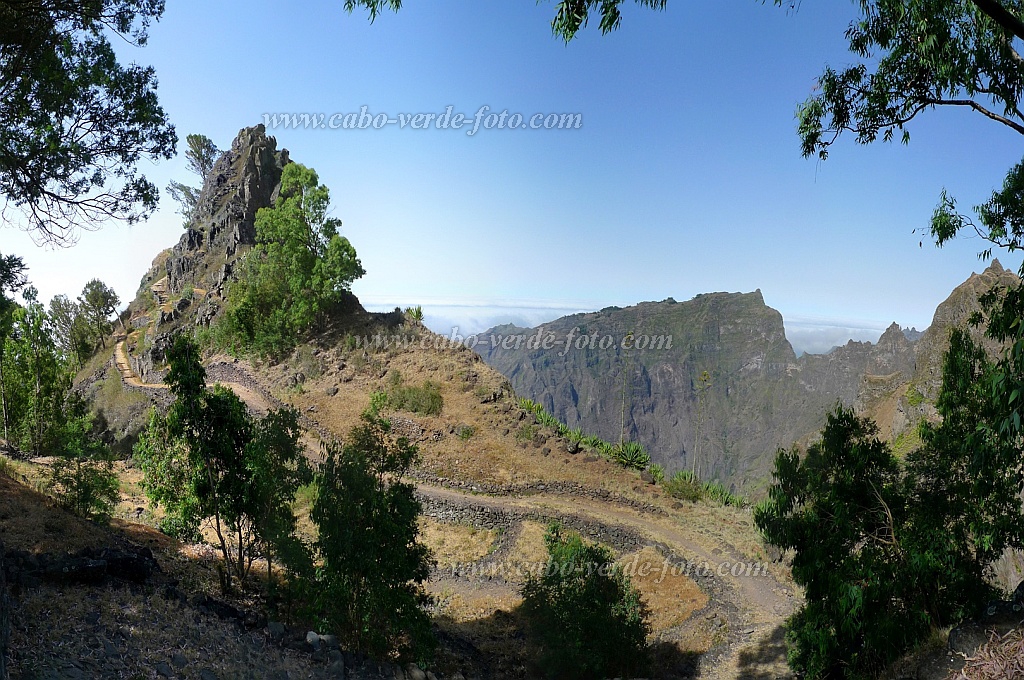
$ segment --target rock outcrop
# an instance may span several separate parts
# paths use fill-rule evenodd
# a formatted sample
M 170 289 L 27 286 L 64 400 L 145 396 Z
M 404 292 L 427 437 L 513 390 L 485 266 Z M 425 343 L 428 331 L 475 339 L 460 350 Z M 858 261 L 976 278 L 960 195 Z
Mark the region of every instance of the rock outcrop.
M 129 343 L 128 352 L 133 370 L 147 382 L 158 382 L 161 378 L 159 370 L 175 334 L 186 325 L 210 325 L 223 308 L 225 289 L 241 256 L 255 244 L 255 218 L 259 209 L 272 206 L 276 199 L 284 166 L 290 162 L 287 150 L 278 150 L 275 138 L 267 136 L 261 124 L 240 131 L 230 148 L 217 159 L 202 188 L 193 216 L 176 245 L 159 254 L 143 279 L 136 298 L 128 308 Z

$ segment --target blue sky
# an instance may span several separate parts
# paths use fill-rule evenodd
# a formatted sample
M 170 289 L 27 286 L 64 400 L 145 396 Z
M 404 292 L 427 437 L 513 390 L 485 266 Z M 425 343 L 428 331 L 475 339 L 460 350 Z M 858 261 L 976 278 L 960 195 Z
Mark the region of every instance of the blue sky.
M 472 116 L 483 105 L 513 113 L 582 113 L 583 127 L 575 130 L 408 130 L 270 130 L 293 159 L 315 168 L 332 192 L 333 206 L 368 273 L 353 289 L 370 309 L 423 304 L 430 327 L 447 334 L 455 324 L 469 333 L 499 322 L 537 323 L 566 313 L 671 297 L 682 301 L 702 292 L 761 290 L 767 303 L 782 312 L 796 349 L 821 350 L 848 338 L 873 339 L 892 321 L 922 329 L 954 286 L 985 265 L 975 258 L 983 243 L 968 238 L 939 250 L 912 231 L 925 225 L 944 186 L 968 206 L 984 200 L 1020 155 L 1018 135 L 964 111 L 931 111 L 912 124 L 910 146 L 840 142 L 826 163 L 800 158 L 794 115 L 826 63 L 839 67 L 851 62 L 842 35 L 855 13 L 854 2 L 803 3 L 795 14 L 754 0 L 696 3 L 674 0 L 663 13 L 625 4 L 621 30 L 602 37 L 594 25 L 568 46 L 549 33 L 554 3 L 528 0 L 408 0 L 399 14 L 384 13 L 372 26 L 364 13 L 346 15 L 340 0 L 297 3 L 174 1 L 143 49 L 120 48 L 124 58 L 156 67 L 161 101 L 181 136 L 203 132 L 224 149 L 241 127 L 262 122 L 265 113 L 348 113 L 366 106 L 371 113 L 441 113 L 448 106 Z M 109 225 L 62 252 L 39 248 L 16 229 L 0 229 L 0 252 L 23 255 L 44 300 L 59 292 L 76 293 L 89 278 L 99 276 L 129 301 L 154 255 L 180 237 L 180 219 L 166 196 L 159 213 L 142 226 Z M 162 188 L 172 178 L 191 181 L 181 158 L 148 167 L 148 175 Z

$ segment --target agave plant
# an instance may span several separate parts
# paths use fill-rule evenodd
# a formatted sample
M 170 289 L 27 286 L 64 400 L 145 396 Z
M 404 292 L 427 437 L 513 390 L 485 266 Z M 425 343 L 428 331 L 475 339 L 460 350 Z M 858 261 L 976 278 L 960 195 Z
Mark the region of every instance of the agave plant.
M 624 442 L 614 449 L 613 456 L 616 462 L 625 467 L 640 470 L 646 469 L 650 463 L 650 456 L 639 442 Z
M 522 410 L 530 412 L 534 412 L 539 405 L 531 399 L 523 397 L 519 399 L 518 405 Z
M 587 435 L 581 439 L 581 444 L 591 449 L 596 450 L 600 450 L 602 446 L 605 442 L 595 435 Z
M 557 429 L 561 424 L 555 417 L 545 411 L 541 410 L 537 415 L 537 422 L 544 426 Z
M 665 478 L 665 471 L 663 466 L 659 464 L 651 464 L 648 469 L 648 471 L 651 475 L 655 484 L 660 484 L 664 482 Z
M 577 427 L 577 428 L 570 429 L 566 426 L 566 431 L 562 434 L 572 442 L 578 444 L 584 443 L 584 436 L 581 428 Z

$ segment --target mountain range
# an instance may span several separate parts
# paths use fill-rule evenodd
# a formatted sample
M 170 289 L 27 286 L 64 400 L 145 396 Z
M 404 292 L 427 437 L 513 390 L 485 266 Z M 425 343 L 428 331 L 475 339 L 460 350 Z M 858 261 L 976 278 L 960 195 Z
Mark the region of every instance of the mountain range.
M 936 309 L 932 323 L 923 333 L 891 324 L 876 343 L 851 341 L 824 354 L 796 354 L 786 337 L 782 314 L 765 304 L 761 292 L 701 294 L 683 303 L 672 299 L 563 317 L 535 328 L 501 325 L 484 332 L 476 348 L 486 362 L 508 378 L 518 394 L 539 402 L 559 420 L 609 441 L 638 440 L 668 472 L 685 468 L 747 493 L 763 489 L 769 480 L 776 449 L 813 440 L 830 409 L 840 402 L 876 419 L 882 435 L 900 451 L 913 445 L 919 420 L 936 416 L 933 405 L 940 385 L 942 360 L 951 327 L 965 324 L 970 314 L 979 309 L 978 296 L 996 285 L 1011 285 L 1019 279 L 995 259 L 988 268 L 964 282 Z M 504 339 L 539 337 L 552 337 L 548 347 Z

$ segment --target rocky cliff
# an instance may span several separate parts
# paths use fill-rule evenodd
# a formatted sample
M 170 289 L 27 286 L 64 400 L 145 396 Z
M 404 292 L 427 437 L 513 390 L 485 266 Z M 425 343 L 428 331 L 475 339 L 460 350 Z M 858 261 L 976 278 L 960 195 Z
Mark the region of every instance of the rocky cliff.
M 289 161 L 287 150 L 278 150 L 275 138 L 267 136 L 263 124 L 241 130 L 229 149 L 219 157 L 202 188 L 193 217 L 176 245 L 158 255 L 142 280 L 138 293 L 126 312 L 129 330 L 126 346 L 128 357 L 136 373 L 148 382 L 158 381 L 164 354 L 174 334 L 182 327 L 191 324 L 208 325 L 223 307 L 224 289 L 238 260 L 255 242 L 255 217 L 258 209 L 274 205 L 283 168 Z
M 839 401 L 877 419 L 884 437 L 906 440 L 922 417 L 934 417 L 934 402 L 949 330 L 978 309 L 977 297 L 994 285 L 1012 284 L 1017 277 L 996 262 L 958 287 L 938 309 L 930 329 L 919 335 L 892 324 L 876 343 L 852 341 L 825 354 L 796 356 L 786 338 L 781 314 L 764 303 L 761 293 L 711 293 L 680 303 L 670 300 L 565 317 L 531 330 L 502 325 L 484 333 L 477 349 L 486 361 L 507 376 L 518 393 L 537 400 L 562 421 L 615 443 L 622 437 L 642 442 L 667 470 L 698 468 L 703 478 L 717 478 L 732 487 L 756 494 L 769 480 L 776 448 L 811 440 L 822 426 L 826 413 Z M 504 341 L 506 337 L 551 338 L 547 350 L 536 343 Z

